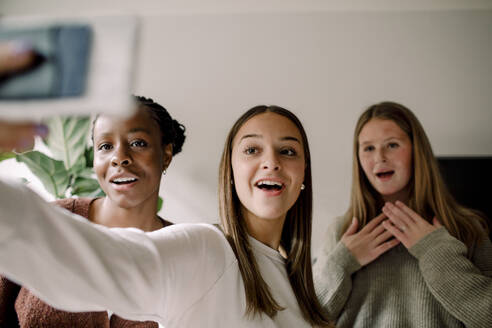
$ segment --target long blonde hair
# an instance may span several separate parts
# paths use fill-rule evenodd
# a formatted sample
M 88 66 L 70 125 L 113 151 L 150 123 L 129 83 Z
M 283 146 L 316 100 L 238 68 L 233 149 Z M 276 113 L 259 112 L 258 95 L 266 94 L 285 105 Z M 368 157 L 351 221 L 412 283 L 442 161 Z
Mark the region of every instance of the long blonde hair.
M 318 326 L 330 326 L 330 323 L 318 301 L 315 294 L 312 275 L 311 258 L 312 200 L 311 166 L 310 155 L 307 137 L 301 123 L 295 115 L 286 109 L 275 106 L 256 106 L 245 113 L 237 120 L 231 129 L 226 140 L 219 171 L 219 205 L 222 227 L 235 253 L 244 283 L 247 304 L 246 315 L 255 315 L 263 313 L 273 317 L 283 309 L 275 300 L 261 275 L 257 262 L 249 244 L 247 228 L 240 211 L 241 205 L 234 186 L 231 182 L 233 178 L 231 160 L 233 139 L 243 124 L 256 115 L 268 112 L 272 112 L 286 117 L 296 125 L 302 137 L 306 164 L 304 181 L 305 187 L 297 200 L 287 214 L 281 237 L 281 245 L 287 253 L 286 267 L 288 276 L 299 306 L 305 319 L 312 324 Z
M 374 118 L 393 121 L 408 135 L 412 143 L 413 173 L 410 182 L 410 197 L 409 206 L 420 215 L 430 222 L 434 216 L 444 225 L 451 235 L 467 244 L 470 256 L 474 249 L 488 234 L 487 224 L 483 217 L 476 211 L 464 207 L 457 203 L 448 190 L 441 176 L 437 161 L 433 153 L 431 145 L 422 126 L 414 114 L 407 108 L 400 104 L 392 102 L 384 102 L 371 106 L 361 114 L 355 128 L 353 146 L 353 172 L 351 198 L 350 206 L 346 214 L 345 231 L 348 226 L 352 217 L 357 217 L 360 229 L 379 213 L 384 202 L 378 192 L 374 189 L 365 175 L 361 167 L 358 153 L 359 147 L 359 135 L 365 124 Z

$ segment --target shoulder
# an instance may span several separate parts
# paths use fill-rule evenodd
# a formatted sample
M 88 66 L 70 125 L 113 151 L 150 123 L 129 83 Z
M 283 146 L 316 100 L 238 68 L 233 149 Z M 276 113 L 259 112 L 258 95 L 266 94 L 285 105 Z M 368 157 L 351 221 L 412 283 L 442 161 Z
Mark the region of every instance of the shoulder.
M 199 252 L 204 249 L 208 250 L 223 251 L 232 251 L 227 240 L 221 230 L 217 227 L 211 224 L 182 223 L 171 225 L 159 230 L 148 233 L 149 236 L 157 243 L 163 243 L 174 245 L 171 247 L 181 247 L 192 248 L 195 252 Z
M 96 198 L 68 198 L 66 199 L 61 199 L 51 202 L 55 205 L 63 208 L 71 212 L 87 218 L 89 217 L 89 211 L 91 204 Z
M 206 272 L 215 277 L 220 274 L 236 261 L 234 253 L 223 233 L 217 228 L 209 224 L 192 224 L 178 223 L 152 232 L 144 233 L 149 238 L 154 248 L 161 258 L 163 263 L 179 266 L 184 270 L 195 270 L 198 268 L 205 273 Z
M 328 225 L 328 226 L 325 233 L 325 238 L 328 239 L 332 239 L 336 241 L 340 240 L 344 232 L 345 222 L 346 224 L 347 219 L 345 215 L 341 215 L 332 219 Z
M 336 246 L 340 240 L 343 234 L 343 230 L 345 223 L 346 219 L 345 215 L 341 215 L 330 220 L 323 236 L 321 248 L 317 251 L 318 257 L 322 252 L 327 254 L 331 252 Z

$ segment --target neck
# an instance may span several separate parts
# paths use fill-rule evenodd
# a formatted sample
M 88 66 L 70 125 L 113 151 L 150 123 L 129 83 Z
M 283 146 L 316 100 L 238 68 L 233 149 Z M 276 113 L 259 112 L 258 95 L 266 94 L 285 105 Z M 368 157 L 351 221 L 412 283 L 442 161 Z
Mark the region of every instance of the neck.
M 275 250 L 279 250 L 280 243 L 283 226 L 285 220 L 286 214 L 282 217 L 275 219 L 268 219 L 260 218 L 250 213 L 249 213 L 242 216 L 245 218 L 247 226 L 248 232 L 252 237 L 264 244 Z
M 388 202 L 395 203 L 396 201 L 400 201 L 406 204 L 408 204 L 410 196 L 409 188 L 406 187 L 398 192 L 390 195 L 384 196 L 386 195 L 381 195 L 384 202 Z
M 131 227 L 138 228 L 144 231 L 152 231 L 162 228 L 162 224 L 157 215 L 157 200 L 154 202 L 146 202 L 143 204 L 135 207 L 125 208 L 119 206 L 106 196 L 105 198 L 99 199 L 93 202 L 90 211 L 90 215 L 91 221 L 108 227 L 117 227 L 126 228 Z

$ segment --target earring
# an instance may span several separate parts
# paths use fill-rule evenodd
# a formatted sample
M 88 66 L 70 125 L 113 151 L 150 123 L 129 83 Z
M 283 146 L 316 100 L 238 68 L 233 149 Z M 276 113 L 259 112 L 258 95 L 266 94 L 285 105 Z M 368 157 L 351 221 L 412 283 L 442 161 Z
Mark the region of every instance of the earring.
M 305 185 L 303 183 L 301 186 L 301 190 L 304 190 L 305 189 Z
M 234 181 L 231 179 L 230 181 L 231 185 L 234 185 Z
M 166 174 L 166 170 L 164 169 L 162 173 L 162 175 L 165 175 Z

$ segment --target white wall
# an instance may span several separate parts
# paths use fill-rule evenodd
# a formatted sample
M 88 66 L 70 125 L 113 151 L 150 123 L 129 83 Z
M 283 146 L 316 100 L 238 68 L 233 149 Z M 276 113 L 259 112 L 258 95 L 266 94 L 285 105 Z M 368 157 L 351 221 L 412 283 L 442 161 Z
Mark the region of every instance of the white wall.
M 321 8 L 320 2 L 310 1 L 304 7 L 293 1 L 283 10 L 275 10 L 273 0 L 256 11 L 216 1 L 209 7 L 198 5 L 189 10 L 170 0 L 159 6 L 156 1 L 140 1 L 139 7 L 132 3 L 122 3 L 115 11 L 142 13 L 142 23 L 136 93 L 152 97 L 166 107 L 188 129 L 184 152 L 175 158 L 164 180 L 161 194 L 166 202 L 162 215 L 176 222 L 217 221 L 216 197 L 218 164 L 226 134 L 236 118 L 247 109 L 258 104 L 276 104 L 290 109 L 299 115 L 308 133 L 313 159 L 313 174 L 315 203 L 313 244 L 317 248 L 329 220 L 345 211 L 348 204 L 350 183 L 352 133 L 357 116 L 370 104 L 384 100 L 398 101 L 412 108 L 423 124 L 438 155 L 492 155 L 492 41 L 492 5 L 490 1 L 448 1 L 446 6 L 438 0 L 424 3 L 420 1 L 375 1 L 377 10 L 372 10 L 361 3 L 350 8 Z M 57 9 L 52 1 L 22 7 L 23 1 L 7 1 L 0 8 L 6 14 L 39 13 L 69 13 L 67 8 Z M 99 4 L 88 2 L 88 10 L 97 12 Z M 103 11 L 111 11 L 108 2 L 104 2 Z M 6 172 L 0 164 L 0 174 Z M 477 7 L 482 10 L 464 10 Z

